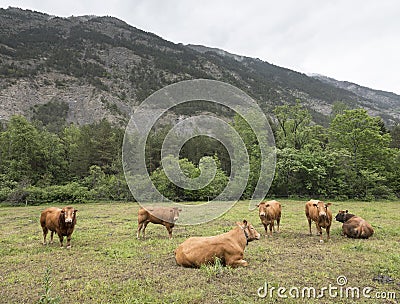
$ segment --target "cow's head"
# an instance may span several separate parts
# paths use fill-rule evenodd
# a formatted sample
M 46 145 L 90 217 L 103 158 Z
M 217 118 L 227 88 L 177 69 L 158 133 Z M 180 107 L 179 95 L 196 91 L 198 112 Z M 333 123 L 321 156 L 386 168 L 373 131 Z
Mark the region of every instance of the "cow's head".
M 327 213 L 328 207 L 329 205 L 330 207 L 331 203 L 325 203 L 321 201 L 318 201 L 313 203 L 314 208 L 317 208 L 319 217 L 323 217 L 323 218 L 327 217 Z
M 267 208 L 271 205 L 267 204 L 269 203 L 263 202 L 257 205 L 259 213 L 260 218 L 261 217 L 265 217 L 266 216 Z
M 172 214 L 173 212 L 173 222 L 176 222 L 178 220 L 179 216 L 179 212 L 183 210 L 177 207 L 173 207 L 170 211 Z
M 247 222 L 247 220 L 243 220 L 243 222 L 238 224 L 243 230 L 247 240 L 247 243 L 254 240 L 258 240 L 260 239 L 260 235 L 255 229 L 251 223 Z
M 66 223 L 72 223 L 76 215 L 76 213 L 78 210 L 68 206 L 69 207 L 64 207 L 61 211 L 61 215 L 65 222 Z
M 335 219 L 336 221 L 344 223 L 347 220 L 348 210 L 339 210 L 338 214 L 335 217 Z

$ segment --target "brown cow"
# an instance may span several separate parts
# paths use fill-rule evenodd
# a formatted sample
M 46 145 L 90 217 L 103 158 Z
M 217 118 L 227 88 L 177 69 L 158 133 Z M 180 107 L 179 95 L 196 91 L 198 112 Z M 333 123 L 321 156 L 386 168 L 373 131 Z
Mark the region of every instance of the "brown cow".
M 366 221 L 362 218 L 353 214 L 348 213 L 348 210 L 342 211 L 344 210 L 339 210 L 339 212 L 336 216 L 335 219 L 343 224 L 342 229 L 343 234 L 351 238 L 358 238 L 367 239 L 373 235 L 374 231 L 371 225 Z
M 179 217 L 179 212 L 183 210 L 176 207 L 151 207 L 145 208 L 141 207 L 138 212 L 138 222 L 137 237 L 139 240 L 141 228 L 143 228 L 142 234 L 144 239 L 145 235 L 145 230 L 148 224 L 149 223 L 160 224 L 165 226 L 169 234 L 169 238 L 172 239 L 172 229 L 175 223 Z
M 259 209 L 259 216 L 264 227 L 265 228 L 266 236 L 268 235 L 268 231 L 267 230 L 269 225 L 270 235 L 271 237 L 272 235 L 272 231 L 273 227 L 275 232 L 274 222 L 276 220 L 277 224 L 277 230 L 279 233 L 279 228 L 281 216 L 281 205 L 278 201 L 274 200 L 270 201 L 264 202 L 262 202 L 257 205 Z
M 221 259 L 222 264 L 233 267 L 242 266 L 247 266 L 248 262 L 243 259 L 245 247 L 251 241 L 260 239 L 260 235 L 251 224 L 244 220 L 243 223 L 238 222 L 236 227 L 230 231 L 216 236 L 206 237 L 191 237 L 178 246 L 178 247 L 175 251 L 175 259 L 178 265 L 186 267 L 199 267 L 203 264 L 210 264 L 214 263 L 216 258 Z
M 315 200 L 311 200 L 306 203 L 305 208 L 305 213 L 308 221 L 309 227 L 309 234 L 312 235 L 311 228 L 311 221 L 315 221 L 317 230 L 320 235 L 320 242 L 323 243 L 322 234 L 322 228 L 326 228 L 327 238 L 329 241 L 330 237 L 330 228 L 332 221 L 332 212 L 328 207 L 332 203 L 326 203 L 326 205 L 323 201 Z
M 50 243 L 54 242 L 53 241 L 53 235 L 55 231 L 59 237 L 60 242 L 60 246 L 63 247 L 63 240 L 65 235 L 67 238 L 67 248 L 72 248 L 70 243 L 72 234 L 76 223 L 76 213 L 78 210 L 72 207 L 68 206 L 61 209 L 53 207 L 48 208 L 42 211 L 40 219 L 40 223 L 43 230 L 43 245 L 46 245 L 46 238 L 49 229 L 51 232 L 51 236 Z

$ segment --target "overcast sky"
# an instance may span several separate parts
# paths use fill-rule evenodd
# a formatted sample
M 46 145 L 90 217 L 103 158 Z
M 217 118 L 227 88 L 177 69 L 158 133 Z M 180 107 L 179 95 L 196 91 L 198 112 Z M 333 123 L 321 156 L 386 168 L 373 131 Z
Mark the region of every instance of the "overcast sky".
M 400 95 L 400 0 L 259 0 L 252 1 L 234 0 L 107 0 L 91 0 L 87 1 L 77 0 L 62 1 L 52 0 L 0 0 L 0 7 L 5 8 L 11 6 L 34 10 L 63 17 L 85 15 L 114 16 L 140 29 L 154 33 L 174 43 L 197 44 L 220 48 L 236 54 L 259 58 L 270 63 L 305 73 L 318 73 L 340 80 L 345 80 L 376 89 L 394 92 Z

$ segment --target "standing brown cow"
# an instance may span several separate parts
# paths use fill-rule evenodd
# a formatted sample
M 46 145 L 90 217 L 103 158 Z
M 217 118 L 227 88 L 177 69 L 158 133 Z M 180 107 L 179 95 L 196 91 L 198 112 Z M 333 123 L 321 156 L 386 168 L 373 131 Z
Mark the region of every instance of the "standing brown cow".
M 259 212 L 259 216 L 262 223 L 265 229 L 266 235 L 267 237 L 268 233 L 268 225 L 270 232 L 270 236 L 272 236 L 272 231 L 273 227 L 275 232 L 274 222 L 276 220 L 277 224 L 277 230 L 279 233 L 279 228 L 281 216 L 281 205 L 278 201 L 274 200 L 270 201 L 264 202 L 262 202 L 257 205 Z
M 374 231 L 371 225 L 366 221 L 362 218 L 353 214 L 348 213 L 348 210 L 342 211 L 344 210 L 339 210 L 339 212 L 335 218 L 336 220 L 343 223 L 342 230 L 343 234 L 351 238 L 360 238 L 367 239 L 373 235 Z
M 329 241 L 330 237 L 330 228 L 332 221 L 332 212 L 328 207 L 332 203 L 326 203 L 326 205 L 323 201 L 315 200 L 311 200 L 306 203 L 305 208 L 305 213 L 308 221 L 309 227 L 309 234 L 312 235 L 311 228 L 311 221 L 315 221 L 317 230 L 320 235 L 320 242 L 323 243 L 322 234 L 322 228 L 326 228 L 327 238 Z
M 61 209 L 53 207 L 48 208 L 42 211 L 40 219 L 41 226 L 43 230 L 43 244 L 46 245 L 46 238 L 49 229 L 51 232 L 51 236 L 50 243 L 54 242 L 53 241 L 53 235 L 55 231 L 59 237 L 60 242 L 60 246 L 63 247 L 63 240 L 65 235 L 67 238 L 67 248 L 72 248 L 70 243 L 72 234 L 76 223 L 76 213 L 78 210 L 72 207 L 68 206 Z
M 145 230 L 148 224 L 149 223 L 160 224 L 165 226 L 169 234 L 169 238 L 172 239 L 172 229 L 175 223 L 179 217 L 179 212 L 183 210 L 176 207 L 150 207 L 145 209 L 146 208 L 141 207 L 138 212 L 138 222 L 137 237 L 139 240 L 141 228 L 143 228 L 142 234 L 144 239 L 145 235 Z
M 247 266 L 248 262 L 243 259 L 244 254 L 244 250 L 248 242 L 259 239 L 260 235 L 251 224 L 244 220 L 242 223 L 238 222 L 236 227 L 230 231 L 216 236 L 204 237 L 191 237 L 178 246 L 178 247 L 175 251 L 175 257 L 177 264 L 186 267 L 199 267 L 203 264 L 210 264 L 214 263 L 216 258 L 221 259 L 222 263 L 233 267 L 242 266 Z

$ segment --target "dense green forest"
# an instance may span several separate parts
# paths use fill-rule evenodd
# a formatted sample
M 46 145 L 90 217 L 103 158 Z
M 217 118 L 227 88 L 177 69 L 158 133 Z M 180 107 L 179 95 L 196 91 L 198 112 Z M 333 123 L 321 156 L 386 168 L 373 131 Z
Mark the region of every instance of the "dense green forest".
M 329 127 L 313 124 L 309 111 L 299 103 L 293 105 L 276 106 L 271 124 L 275 136 L 277 157 L 275 176 L 268 197 L 294 197 L 371 200 L 378 199 L 393 199 L 400 196 L 400 126 L 387 130 L 380 117 L 372 117 L 363 109 L 348 110 L 343 104 L 336 103 Z M 14 116 L 0 128 L 0 201 L 16 204 L 34 204 L 46 202 L 65 203 L 77 203 L 104 200 L 134 200 L 127 186 L 123 172 L 121 156 L 124 130 L 114 126 L 105 120 L 95 124 L 78 126 L 50 119 L 46 109 L 38 109 L 31 122 L 21 116 Z M 228 153 L 221 143 L 209 137 L 199 136 L 187 141 L 180 152 L 180 164 L 183 171 L 188 177 L 197 177 L 200 173 L 200 167 L 212 158 L 218 166 L 214 181 L 203 189 L 192 191 L 180 188 L 170 182 L 164 172 L 160 160 L 163 139 L 171 126 L 163 126 L 153 130 L 148 138 L 146 150 L 146 159 L 148 171 L 154 184 L 166 197 L 178 201 L 206 200 L 217 196 L 229 181 L 230 161 Z M 260 153 L 255 135 L 245 121 L 236 115 L 230 122 L 244 140 L 249 154 L 251 173 L 242 199 L 249 199 L 257 183 Z M 65 110 L 61 105 L 55 108 L 61 113 Z

